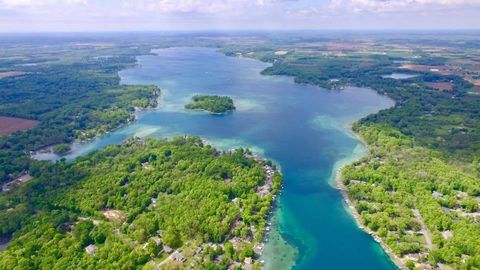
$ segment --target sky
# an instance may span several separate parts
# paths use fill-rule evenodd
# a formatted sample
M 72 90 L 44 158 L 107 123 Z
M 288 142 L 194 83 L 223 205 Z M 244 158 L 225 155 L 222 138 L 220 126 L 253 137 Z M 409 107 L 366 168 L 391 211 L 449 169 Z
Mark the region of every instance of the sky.
M 421 29 L 480 29 L 480 0 L 0 0 L 0 32 L 41 32 L 58 31 L 62 32 L 81 31 L 124 31 L 207 30 L 286 30 L 305 29 L 326 30 L 345 29 L 349 30 L 386 29 L 406 29 L 410 30 Z

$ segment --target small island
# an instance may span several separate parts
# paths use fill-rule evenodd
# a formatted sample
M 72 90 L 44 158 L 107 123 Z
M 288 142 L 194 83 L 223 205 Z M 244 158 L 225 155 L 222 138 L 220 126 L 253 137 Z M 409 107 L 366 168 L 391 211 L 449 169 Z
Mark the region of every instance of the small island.
M 234 105 L 233 101 L 230 97 L 226 96 L 210 95 L 196 95 L 192 97 L 193 102 L 185 105 L 185 109 L 199 110 L 203 110 L 207 111 L 211 113 L 220 114 L 226 113 L 226 112 L 235 110 L 236 109 Z

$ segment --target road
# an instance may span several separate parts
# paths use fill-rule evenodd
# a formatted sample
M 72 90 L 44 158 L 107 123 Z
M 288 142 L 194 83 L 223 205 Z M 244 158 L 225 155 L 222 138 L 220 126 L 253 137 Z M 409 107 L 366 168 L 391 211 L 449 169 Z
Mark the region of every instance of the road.
M 422 217 L 418 209 L 412 209 L 413 213 L 420 224 L 421 226 L 421 231 L 425 238 L 426 243 L 426 247 L 430 250 L 434 249 L 433 248 L 433 243 L 431 237 L 429 233 Z

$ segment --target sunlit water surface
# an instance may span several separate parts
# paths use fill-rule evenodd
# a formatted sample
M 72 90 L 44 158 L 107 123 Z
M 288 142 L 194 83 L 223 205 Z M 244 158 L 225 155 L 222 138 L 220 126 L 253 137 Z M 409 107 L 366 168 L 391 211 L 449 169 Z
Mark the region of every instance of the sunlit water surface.
M 292 78 L 280 76 L 264 76 L 259 73 L 269 65 L 252 59 L 228 57 L 209 48 L 170 48 L 155 51 L 156 55 L 140 56 L 137 67 L 120 72 L 123 84 L 154 84 L 161 88 L 163 93 L 159 108 L 139 113 L 137 120 L 132 124 L 89 142 L 73 145 L 73 151 L 66 158 L 71 159 L 111 144 L 118 144 L 130 136 L 148 137 L 168 137 L 184 134 L 200 135 L 217 147 L 224 149 L 247 147 L 279 164 L 284 176 L 284 187 L 272 217 L 272 227 L 267 236 L 267 242 L 263 256 L 266 269 L 351 269 L 359 270 L 394 269 L 395 267 L 372 237 L 360 230 L 347 210 L 341 195 L 332 182 L 333 174 L 340 166 L 364 154 L 365 148 L 348 130 L 349 124 L 362 117 L 392 105 L 391 101 L 371 90 L 351 87 L 338 91 L 331 91 L 312 86 L 295 84 Z M 183 107 L 193 95 L 198 93 L 227 95 L 233 98 L 237 108 L 235 112 L 224 115 L 212 115 L 205 113 L 185 111 Z M 45 153 L 37 158 L 56 158 Z

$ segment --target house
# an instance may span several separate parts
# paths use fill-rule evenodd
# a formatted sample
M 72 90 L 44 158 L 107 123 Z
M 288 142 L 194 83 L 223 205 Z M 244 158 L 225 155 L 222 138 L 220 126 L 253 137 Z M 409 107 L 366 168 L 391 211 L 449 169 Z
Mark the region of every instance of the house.
M 352 180 L 354 179 L 348 181 L 350 182 L 348 183 L 357 185 L 366 184 L 366 183 L 365 181 L 357 180 Z
M 152 207 L 156 207 L 157 205 L 157 198 L 151 198 L 151 202 L 150 206 Z
M 171 255 L 172 260 L 175 261 L 182 262 L 182 263 L 186 261 L 186 259 L 180 252 L 176 251 Z
M 170 253 L 174 250 L 172 248 L 168 246 L 164 246 L 163 251 L 166 253 Z
M 162 242 L 160 238 L 158 237 L 152 237 L 152 239 L 156 244 L 157 246 L 161 244 Z
M 98 248 L 94 245 L 90 245 L 85 248 L 86 253 L 90 255 L 94 255 L 96 253 L 97 249 Z
M 442 237 L 443 235 L 444 239 L 448 239 L 452 237 L 453 237 L 453 235 L 452 231 L 448 230 L 447 231 L 443 231 L 442 233 Z
M 254 253 L 260 254 L 262 253 L 264 246 L 264 244 L 262 243 L 258 243 L 260 244 L 255 244 L 253 248 L 253 250 L 256 252 Z
M 11 190 L 14 186 L 17 186 L 34 178 L 27 173 L 25 173 L 25 174 L 1 186 L 1 191 L 2 191 L 6 192 Z
M 253 269 L 253 262 L 252 258 L 248 257 L 246 257 L 244 261 L 245 265 L 245 269 L 249 270 L 252 269 Z

